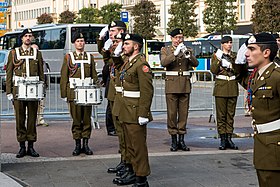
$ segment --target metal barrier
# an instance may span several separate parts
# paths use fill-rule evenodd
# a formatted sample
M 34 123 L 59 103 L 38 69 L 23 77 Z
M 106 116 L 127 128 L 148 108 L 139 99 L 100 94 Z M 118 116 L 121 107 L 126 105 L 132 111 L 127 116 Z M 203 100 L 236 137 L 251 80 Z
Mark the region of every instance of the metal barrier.
M 198 116 L 208 116 L 212 117 L 214 115 L 215 107 L 214 98 L 212 94 L 214 84 L 214 80 L 213 75 L 210 71 L 191 71 L 195 78 L 195 83 L 192 83 L 192 90 L 190 100 L 190 106 L 189 110 Z M 61 99 L 60 94 L 59 80 L 60 74 L 59 72 L 51 72 L 46 74 L 48 82 L 48 88 L 46 92 L 44 115 L 50 115 L 69 114 L 68 106 L 66 102 Z M 153 74 L 154 95 L 151 109 L 153 113 L 158 112 L 166 112 L 165 87 L 165 71 L 154 71 Z M 1 103 L 0 110 L 0 116 L 13 116 L 14 114 L 12 104 L 6 97 L 6 93 L 2 91 L 0 99 Z M 93 114 L 94 118 L 93 117 L 94 123 L 98 124 L 98 114 L 105 114 L 107 104 L 107 100 L 105 98 L 100 106 L 94 106 Z M 243 88 L 240 88 L 240 94 L 237 105 L 237 109 L 244 109 L 244 95 L 245 93 Z M 2 85 L 4 80 L 5 74 L 0 74 L 1 90 L 3 90 Z M 105 93 L 104 88 L 103 89 L 103 93 Z

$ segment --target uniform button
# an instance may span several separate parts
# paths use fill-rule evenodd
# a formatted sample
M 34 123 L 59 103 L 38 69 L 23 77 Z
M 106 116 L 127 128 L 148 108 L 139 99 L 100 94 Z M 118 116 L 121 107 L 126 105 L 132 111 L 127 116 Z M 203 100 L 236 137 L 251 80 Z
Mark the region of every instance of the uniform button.
M 181 68 L 180 71 L 182 70 Z
M 252 111 L 256 108 L 252 107 Z
M 280 142 L 277 142 L 277 145 L 280 145 Z
M 181 63 L 178 64 L 181 65 Z
M 255 98 L 255 95 L 253 95 L 252 98 Z
M 258 132 L 254 131 L 254 135 L 258 134 L 256 133 Z
M 267 96 L 264 95 L 261 97 L 265 98 Z
M 253 122 L 255 122 L 255 119 L 252 119 Z
M 260 80 L 264 80 L 264 77 L 261 77 Z

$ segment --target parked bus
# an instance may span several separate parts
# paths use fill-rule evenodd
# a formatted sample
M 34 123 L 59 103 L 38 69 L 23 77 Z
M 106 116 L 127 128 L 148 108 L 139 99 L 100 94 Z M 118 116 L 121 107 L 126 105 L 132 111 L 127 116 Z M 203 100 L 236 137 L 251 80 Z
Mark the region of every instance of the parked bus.
M 98 52 L 97 44 L 96 39 L 98 35 L 102 28 L 106 26 L 105 24 L 44 24 L 31 27 L 34 36 L 35 42 L 39 47 L 40 51 L 42 52 L 43 58 L 49 65 L 52 72 L 59 72 L 61 68 L 65 54 L 75 50 L 74 44 L 71 43 L 73 35 L 77 32 L 82 32 L 85 37 L 85 51 L 89 52 L 94 55 L 97 66 L 96 68 L 99 73 L 102 69 L 103 65 L 102 56 Z M 10 50 L 21 45 L 21 40 L 19 36 L 22 31 L 21 29 L 20 31 L 8 32 L 0 38 L 0 45 L 2 49 Z
M 165 42 L 161 42 L 156 40 L 147 40 L 145 43 L 145 51 L 146 59 L 150 66 L 153 70 L 158 70 L 163 69 L 163 68 L 160 63 L 160 54 L 161 48 L 165 46 Z

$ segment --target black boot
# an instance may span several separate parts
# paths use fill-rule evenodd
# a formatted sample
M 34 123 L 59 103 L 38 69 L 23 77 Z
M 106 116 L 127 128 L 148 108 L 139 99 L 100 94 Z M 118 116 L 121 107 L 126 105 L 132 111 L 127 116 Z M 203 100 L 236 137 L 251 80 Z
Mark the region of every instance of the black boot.
M 108 168 L 107 172 L 110 173 L 116 173 L 125 167 L 125 162 L 121 160 L 121 161 L 117 166 L 112 168 Z
M 74 150 L 72 154 L 73 156 L 77 156 L 80 155 L 81 151 L 81 140 L 79 139 L 75 139 L 75 141 L 76 145 Z
M 116 172 L 116 176 L 119 177 L 123 176 L 127 171 L 126 164 L 124 164 L 124 168 L 123 166 L 119 171 Z
M 119 185 L 125 185 L 134 184 L 136 180 L 135 172 L 134 172 L 131 164 L 126 164 L 126 172 L 119 178 L 117 178 L 113 179 L 113 183 Z
M 136 181 L 132 187 L 149 187 L 148 180 L 147 182 L 147 177 L 146 176 L 142 177 L 144 176 L 136 176 Z
M 33 146 L 34 142 L 30 141 L 28 142 L 27 155 L 30 155 L 32 157 L 39 157 L 39 154 L 34 150 Z
M 185 144 L 184 138 L 184 134 L 179 134 L 179 135 L 178 149 L 180 149 L 184 151 L 190 151 L 190 150 Z
M 178 150 L 177 139 L 177 135 L 175 134 L 176 135 L 171 135 L 171 139 L 172 141 L 170 151 L 172 151 L 173 152 Z
M 87 155 L 93 155 L 93 153 L 91 149 L 89 148 L 88 143 L 88 138 L 83 138 L 83 146 L 81 150 L 81 153 L 85 153 Z
M 228 148 L 236 150 L 238 150 L 238 147 L 233 143 L 231 137 L 232 139 L 232 134 L 228 133 L 227 132 L 226 137 L 225 147 Z
M 26 149 L 25 142 L 19 142 L 20 148 L 19 152 L 17 153 L 16 158 L 21 158 L 25 156 L 26 154 Z
M 226 134 L 220 134 L 220 138 L 221 140 L 219 148 L 221 150 L 225 150 L 226 148 Z

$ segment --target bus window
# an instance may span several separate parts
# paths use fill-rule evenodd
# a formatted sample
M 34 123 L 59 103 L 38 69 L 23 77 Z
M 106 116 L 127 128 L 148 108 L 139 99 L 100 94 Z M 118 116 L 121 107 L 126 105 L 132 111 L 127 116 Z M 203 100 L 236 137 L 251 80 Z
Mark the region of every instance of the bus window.
M 14 35 L 9 35 L 5 36 L 3 45 L 3 49 L 8 49 L 6 50 L 13 49 L 16 47 L 19 47 L 21 45 L 21 41 L 19 37 L 19 34 L 12 34 Z
M 98 38 L 99 33 L 103 27 L 71 27 L 71 42 L 73 38 L 73 37 L 76 32 L 80 32 L 84 35 L 85 39 L 85 43 L 88 44 L 94 44 L 98 43 L 96 41 L 97 36 Z

